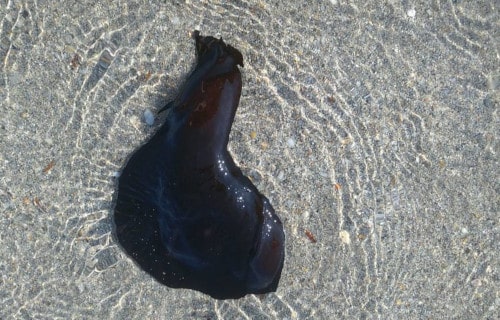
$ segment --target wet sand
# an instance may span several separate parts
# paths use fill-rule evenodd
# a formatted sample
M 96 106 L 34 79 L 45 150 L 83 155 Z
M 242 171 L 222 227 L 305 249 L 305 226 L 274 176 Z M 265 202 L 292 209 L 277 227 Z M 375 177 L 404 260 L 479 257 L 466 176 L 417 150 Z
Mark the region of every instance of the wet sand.
M 284 5 L 264 2 L 205 3 L 181 2 L 151 4 L 135 1 L 105 7 L 86 0 L 72 5 L 9 2 L 0 8 L 0 175 L 0 318 L 5 319 L 181 319 L 185 318 L 232 319 L 494 319 L 499 309 L 499 209 L 498 148 L 500 86 L 498 9 L 491 1 L 431 3 L 422 1 L 371 5 L 363 1 L 345 2 L 332 0 L 303 5 L 298 1 Z M 154 133 L 163 119 L 157 116 L 152 127 L 145 123 L 144 111 L 156 112 L 172 99 L 195 63 L 194 43 L 188 34 L 196 28 L 206 35 L 221 36 L 244 54 L 243 93 L 231 135 L 230 150 L 243 170 L 270 200 L 286 227 L 286 261 L 277 293 L 221 301 L 192 290 L 166 288 L 152 279 L 128 258 L 114 237 L 112 217 L 117 178 L 128 156 Z

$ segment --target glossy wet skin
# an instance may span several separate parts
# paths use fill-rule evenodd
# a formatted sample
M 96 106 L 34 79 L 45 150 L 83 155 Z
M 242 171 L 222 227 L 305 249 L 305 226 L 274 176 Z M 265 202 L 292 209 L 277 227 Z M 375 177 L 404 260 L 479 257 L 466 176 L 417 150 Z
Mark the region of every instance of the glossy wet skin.
M 203 37 L 195 32 L 198 63 L 176 99 L 164 108 L 169 111 L 165 123 L 150 141 L 133 154 L 120 177 L 115 215 L 116 233 L 119 241 L 126 251 L 143 269 L 168 286 L 190 288 L 204 292 L 216 298 L 237 298 L 249 293 L 264 293 L 276 290 L 284 260 L 284 234 L 282 225 L 269 202 L 235 164 L 227 150 L 228 138 L 241 93 L 241 75 L 237 65 L 243 65 L 241 53 L 221 40 L 210 37 Z

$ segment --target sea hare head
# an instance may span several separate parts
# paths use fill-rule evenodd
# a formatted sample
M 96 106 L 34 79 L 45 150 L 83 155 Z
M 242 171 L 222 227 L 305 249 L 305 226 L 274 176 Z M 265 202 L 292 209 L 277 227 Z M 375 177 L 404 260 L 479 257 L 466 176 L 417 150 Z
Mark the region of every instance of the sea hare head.
M 228 138 L 241 93 L 241 75 L 237 65 L 243 65 L 242 56 L 238 50 L 213 37 L 204 37 L 194 32 L 198 62 L 178 96 L 169 106 L 170 111 L 162 128 L 143 146 L 134 153 L 126 165 L 120 178 L 115 213 L 116 233 L 119 241 L 129 255 L 146 271 L 167 286 L 189 288 L 204 292 L 216 298 L 237 298 L 249 293 L 264 293 L 276 290 L 280 277 L 284 259 L 284 234 L 282 224 L 269 202 L 235 164 L 227 149 Z
M 237 65 L 243 66 L 243 56 L 238 50 L 231 46 L 224 43 L 222 39 L 217 39 L 213 37 L 209 36 L 202 37 L 199 32 L 200 31 L 196 30 L 193 32 L 193 36 L 196 42 L 196 49 L 198 60 L 198 64 L 203 63 L 203 58 L 210 50 L 212 48 L 218 47 L 219 51 L 217 54 L 218 58 L 222 60 L 228 57 L 232 57 Z

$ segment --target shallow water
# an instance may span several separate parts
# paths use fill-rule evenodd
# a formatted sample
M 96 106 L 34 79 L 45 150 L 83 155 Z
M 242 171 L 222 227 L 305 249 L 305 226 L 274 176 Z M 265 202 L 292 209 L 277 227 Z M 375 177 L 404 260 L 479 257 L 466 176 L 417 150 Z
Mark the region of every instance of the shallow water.
M 0 287 L 0 318 L 154 318 L 266 319 L 377 318 L 493 318 L 500 307 L 499 295 L 498 179 L 499 85 L 499 13 L 493 2 L 407 1 L 372 5 L 362 1 L 324 1 L 316 4 L 247 2 L 179 3 L 146 4 L 134 2 L 106 7 L 86 1 L 68 5 L 24 1 L 0 5 L 0 107 L 3 115 L 0 119 Z M 220 302 L 195 291 L 169 288 L 157 283 L 126 256 L 113 235 L 112 215 L 117 176 L 129 155 L 155 132 L 162 119 L 158 117 L 152 127 L 142 118 L 146 110 L 157 111 L 172 99 L 194 64 L 194 44 L 188 33 L 196 28 L 206 35 L 220 36 L 244 53 L 243 93 L 231 135 L 230 150 L 244 171 L 270 200 L 283 221 L 287 238 L 285 266 L 277 293 Z

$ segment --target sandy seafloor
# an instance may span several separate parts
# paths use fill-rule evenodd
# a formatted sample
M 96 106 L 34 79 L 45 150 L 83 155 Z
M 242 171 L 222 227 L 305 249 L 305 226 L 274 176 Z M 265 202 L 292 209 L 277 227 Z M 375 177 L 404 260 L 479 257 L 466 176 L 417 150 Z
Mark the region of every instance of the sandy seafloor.
M 112 5 L 97 1 L 0 1 L 0 319 L 497 319 L 500 313 L 499 163 L 500 9 L 499 1 L 290 1 L 117 1 Z M 157 111 L 173 98 L 195 62 L 194 45 L 188 34 L 194 29 L 219 37 L 242 51 L 245 60 L 243 93 L 231 135 L 230 150 L 239 165 L 269 199 L 285 225 L 287 258 L 277 293 L 220 301 L 195 291 L 164 287 L 145 273 L 124 253 L 113 235 L 113 211 L 117 177 L 128 156 L 152 135 L 161 123 L 161 117 L 150 127 L 144 122 L 144 111 Z M 317 239 L 314 244 L 305 232 L 309 232 Z

